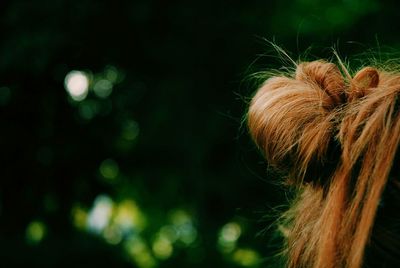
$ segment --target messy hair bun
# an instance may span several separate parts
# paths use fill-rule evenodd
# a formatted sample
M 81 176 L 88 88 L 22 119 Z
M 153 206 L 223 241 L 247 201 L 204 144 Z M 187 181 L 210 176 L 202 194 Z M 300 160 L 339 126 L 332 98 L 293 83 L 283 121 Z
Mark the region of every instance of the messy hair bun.
M 338 108 L 344 102 L 345 87 L 344 78 L 335 64 L 323 61 L 300 63 L 292 77 L 282 76 L 272 77 L 265 81 L 252 100 L 248 114 L 248 124 L 252 137 L 264 153 L 269 164 L 289 171 L 291 179 L 301 180 L 305 177 L 307 170 L 313 169 L 312 164 L 317 165 L 325 162 L 329 145 L 332 144 L 334 129 Z
M 293 73 L 278 75 L 268 78 L 257 91 L 250 104 L 247 117 L 250 134 L 269 164 L 274 167 L 286 171 L 288 181 L 298 187 L 299 193 L 291 208 L 283 215 L 286 240 L 286 251 L 288 259 L 288 267 L 343 267 L 360 268 L 363 262 L 364 251 L 371 233 L 379 201 L 388 178 L 398 145 L 400 136 L 400 118 L 395 104 L 400 88 L 400 73 L 388 72 L 372 67 L 364 67 L 353 76 L 342 66 L 340 70 L 335 63 L 319 60 L 299 63 Z

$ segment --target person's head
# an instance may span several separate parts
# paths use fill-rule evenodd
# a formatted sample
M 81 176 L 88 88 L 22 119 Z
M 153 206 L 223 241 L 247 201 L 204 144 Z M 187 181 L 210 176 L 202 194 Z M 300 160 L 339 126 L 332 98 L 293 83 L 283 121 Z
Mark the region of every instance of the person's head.
M 340 68 L 332 62 L 317 61 L 297 63 L 293 72 L 269 77 L 258 90 L 250 103 L 247 120 L 251 136 L 271 166 L 287 173 L 286 181 L 297 189 L 298 194 L 290 208 L 283 216 L 283 226 L 288 267 L 345 267 L 358 268 L 363 265 L 366 250 L 370 245 L 375 233 L 378 208 L 382 203 L 383 193 L 387 185 L 396 182 L 394 162 L 400 138 L 400 119 L 398 98 L 400 91 L 400 72 L 383 70 L 377 67 L 364 67 L 353 75 L 340 63 Z

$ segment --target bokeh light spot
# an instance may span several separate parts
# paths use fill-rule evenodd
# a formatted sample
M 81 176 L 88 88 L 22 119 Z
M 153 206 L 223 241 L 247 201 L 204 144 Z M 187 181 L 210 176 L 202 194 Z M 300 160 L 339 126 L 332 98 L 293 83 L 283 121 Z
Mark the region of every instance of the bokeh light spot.
M 74 226 L 78 229 L 83 230 L 86 228 L 88 214 L 87 211 L 82 208 L 78 206 L 75 206 L 72 210 L 71 215 L 72 213 L 72 218 Z
M 189 222 L 191 222 L 191 218 L 187 212 L 183 210 L 179 209 L 178 209 L 171 212 L 170 215 L 171 220 L 174 225 L 181 225 L 185 224 Z
M 128 141 L 132 141 L 135 140 L 139 133 L 139 127 L 136 121 L 132 120 L 127 120 L 124 125 L 123 127 L 122 134 L 123 138 Z
M 123 233 L 128 233 L 135 229 L 138 233 L 144 229 L 146 222 L 144 216 L 137 205 L 133 200 L 124 200 L 116 206 L 115 214 L 114 219 L 115 224 L 117 224 Z
M 229 222 L 222 227 L 218 238 L 218 245 L 220 249 L 221 250 L 225 253 L 229 253 L 233 251 L 236 247 L 236 243 L 241 234 L 241 228 L 239 224 L 235 222 Z
M 118 82 L 119 78 L 119 74 L 118 69 L 113 66 L 110 65 L 106 66 L 104 73 L 105 74 L 105 78 L 112 83 L 114 83 Z
M 161 260 L 167 259 L 172 255 L 173 251 L 173 247 L 170 240 L 169 240 L 165 237 L 159 235 L 154 241 L 152 247 L 154 254 L 158 259 L 163 259 Z
M 109 222 L 111 217 L 113 206 L 113 201 L 109 197 L 104 195 L 100 195 L 95 199 L 93 208 L 89 211 L 89 213 L 87 221 L 87 225 L 90 231 L 97 233 L 100 233 L 105 229 Z
M 197 237 L 197 231 L 191 223 L 187 223 L 183 225 L 179 228 L 180 238 L 180 239 L 186 246 L 193 244 Z
M 165 226 L 163 226 L 160 230 L 160 235 L 164 237 L 165 237 L 172 242 L 175 242 L 179 237 L 179 235 L 176 227 L 169 225 Z
M 98 102 L 94 100 L 86 100 L 79 103 L 78 109 L 79 115 L 84 119 L 89 120 L 93 118 L 94 118 L 99 111 L 100 110 L 100 106 Z
M 178 209 L 173 211 L 170 215 L 172 224 L 173 224 L 174 230 L 176 230 L 177 240 L 178 240 L 184 244 L 182 245 L 188 246 L 195 242 L 195 241 L 197 237 L 197 231 L 193 224 L 192 218 L 191 217 L 187 212 L 183 210 Z M 170 230 L 170 234 L 173 234 L 171 228 Z
M 221 239 L 228 242 L 233 242 L 237 240 L 241 234 L 241 229 L 240 225 L 234 222 L 230 222 L 232 223 L 229 223 L 224 226 L 223 227 L 221 231 Z
M 29 244 L 37 244 L 41 242 L 45 236 L 46 234 L 46 227 L 44 223 L 40 221 L 33 221 L 27 226 L 26 233 L 26 239 Z
M 105 159 L 100 165 L 99 170 L 102 177 L 108 180 L 112 181 L 116 179 L 119 173 L 119 168 L 118 163 L 111 159 Z
M 97 96 L 101 98 L 106 98 L 112 93 L 113 85 L 109 80 L 103 79 L 99 79 L 94 85 L 93 90 L 96 95 Z
M 125 250 L 132 260 L 138 267 L 143 268 L 149 268 L 156 267 L 157 263 L 156 261 L 150 252 L 147 245 L 146 244 L 140 237 L 134 236 L 132 238 L 128 239 L 125 243 Z
M 251 249 L 239 249 L 235 251 L 232 258 L 233 258 L 233 261 L 242 266 L 248 267 L 257 266 L 260 262 L 260 257 L 258 253 Z
M 65 78 L 64 83 L 65 88 L 73 100 L 77 101 L 81 101 L 85 99 L 88 93 L 89 84 L 89 80 L 88 76 L 85 72 L 81 71 L 77 71 L 75 70 L 68 73 Z
M 123 235 L 121 231 L 117 226 L 113 225 L 109 226 L 107 226 L 103 233 L 103 236 L 104 238 L 109 244 L 116 245 L 120 243 L 122 241 Z

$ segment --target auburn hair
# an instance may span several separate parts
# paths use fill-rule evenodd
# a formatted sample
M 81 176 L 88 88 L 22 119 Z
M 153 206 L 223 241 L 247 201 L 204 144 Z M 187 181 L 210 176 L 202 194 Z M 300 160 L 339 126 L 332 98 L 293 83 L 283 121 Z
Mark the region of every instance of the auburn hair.
M 287 182 L 296 187 L 298 194 L 289 209 L 282 217 L 284 221 L 281 225 L 285 239 L 285 251 L 287 259 L 287 267 L 328 268 L 340 267 L 357 268 L 362 266 L 366 248 L 369 242 L 382 195 L 390 176 L 400 137 L 400 117 L 397 100 L 400 90 L 400 72 L 386 71 L 377 67 L 364 67 L 352 76 L 340 61 L 339 67 L 330 61 L 318 60 L 317 61 L 296 63 L 294 71 L 269 77 L 256 92 L 249 106 L 247 122 L 252 137 L 271 166 L 287 172 Z

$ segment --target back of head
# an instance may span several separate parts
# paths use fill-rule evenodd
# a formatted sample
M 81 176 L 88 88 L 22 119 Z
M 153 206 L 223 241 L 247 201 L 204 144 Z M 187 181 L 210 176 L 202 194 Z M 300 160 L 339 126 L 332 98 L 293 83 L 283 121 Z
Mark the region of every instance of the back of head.
M 365 67 L 352 76 L 345 68 L 339 69 L 334 63 L 319 60 L 298 63 L 294 72 L 271 77 L 264 82 L 252 99 L 248 113 L 248 126 L 252 137 L 270 165 L 287 173 L 287 182 L 298 189 L 298 196 L 288 211 L 283 215 L 286 241 L 286 250 L 288 267 L 343 267 L 360 268 L 363 263 L 365 249 L 371 236 L 379 203 L 383 192 L 387 184 L 400 139 L 400 118 L 397 106 L 397 98 L 400 91 L 400 73 L 384 71 L 373 67 Z

